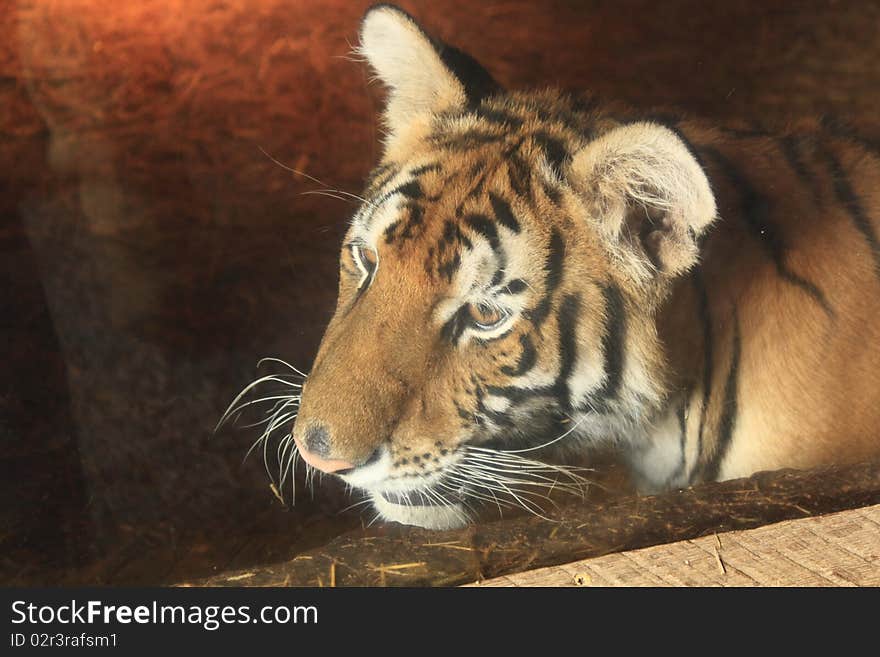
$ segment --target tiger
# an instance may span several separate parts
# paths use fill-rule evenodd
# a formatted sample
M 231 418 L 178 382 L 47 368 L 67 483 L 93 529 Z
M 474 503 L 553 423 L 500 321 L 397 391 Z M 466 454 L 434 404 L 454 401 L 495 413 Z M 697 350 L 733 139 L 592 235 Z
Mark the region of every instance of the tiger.
M 565 463 L 599 448 L 611 449 L 624 462 L 640 492 L 656 493 L 773 470 L 862 461 L 880 456 L 880 145 L 833 118 L 794 121 L 778 134 L 749 124 L 727 127 L 668 111 L 643 111 L 562 90 L 508 91 L 468 54 L 429 35 L 408 13 L 390 4 L 369 8 L 361 22 L 357 51 L 386 89 L 383 155 L 370 175 L 341 247 L 337 304 L 302 389 L 288 447 L 313 470 L 331 474 L 365 495 L 380 520 L 445 530 L 471 523 L 477 506 L 509 500 L 541 513 L 533 492 L 576 483 L 580 475 Z

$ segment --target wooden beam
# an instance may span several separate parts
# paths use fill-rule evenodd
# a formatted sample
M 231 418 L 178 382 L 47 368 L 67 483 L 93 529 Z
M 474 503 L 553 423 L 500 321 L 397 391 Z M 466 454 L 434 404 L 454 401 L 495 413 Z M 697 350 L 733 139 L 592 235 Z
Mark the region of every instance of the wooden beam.
M 880 463 L 823 468 L 811 471 L 787 471 L 760 473 L 750 478 L 711 484 L 655 496 L 633 496 L 597 503 L 586 501 L 560 508 L 549 520 L 528 516 L 479 524 L 460 530 L 435 532 L 393 524 L 342 535 L 321 548 L 301 554 L 292 560 L 190 582 L 182 585 L 286 586 L 455 585 L 618 552 L 793 519 L 880 504 Z
M 736 586 L 880 586 L 880 504 L 823 516 L 785 521 L 754 529 L 719 534 L 599 557 L 495 578 L 473 584 L 477 586 Z

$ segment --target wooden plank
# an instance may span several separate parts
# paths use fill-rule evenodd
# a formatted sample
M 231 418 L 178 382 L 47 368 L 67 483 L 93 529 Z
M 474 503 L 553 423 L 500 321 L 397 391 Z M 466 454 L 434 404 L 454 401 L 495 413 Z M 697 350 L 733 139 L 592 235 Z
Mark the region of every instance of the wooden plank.
M 736 531 L 630 551 L 510 575 L 479 582 L 470 586 L 514 586 L 518 587 L 553 586 L 880 586 L 880 504 L 823 516 L 786 521 L 750 530 Z
M 587 501 L 561 508 L 549 518 L 517 517 L 446 532 L 435 532 L 391 524 L 346 534 L 320 548 L 302 554 L 292 560 L 189 582 L 182 585 L 309 586 L 335 584 L 342 586 L 395 585 L 457 585 L 598 556 L 793 519 L 880 504 L 880 463 L 823 468 L 811 471 L 788 471 L 761 473 L 746 479 L 711 484 L 655 496 L 630 496 L 599 502 Z M 686 558 L 697 566 L 671 574 L 646 556 L 626 557 L 616 563 L 614 572 L 603 573 L 600 582 L 616 582 L 648 573 L 653 584 L 693 584 L 706 581 L 715 560 L 710 547 L 694 541 Z M 746 566 L 747 548 L 731 542 L 726 551 L 744 565 L 736 570 L 743 584 L 769 576 L 756 565 Z M 869 540 L 851 548 L 840 542 L 850 527 L 840 526 L 826 537 L 837 548 L 865 558 L 873 555 Z M 853 562 L 843 572 L 861 582 L 862 572 Z M 572 574 L 569 567 L 562 565 L 555 575 Z M 862 531 L 870 534 L 872 526 L 867 519 Z M 758 546 L 750 549 L 763 558 L 764 554 Z M 805 537 L 800 538 L 804 545 L 812 544 Z M 839 581 L 828 576 L 827 583 Z

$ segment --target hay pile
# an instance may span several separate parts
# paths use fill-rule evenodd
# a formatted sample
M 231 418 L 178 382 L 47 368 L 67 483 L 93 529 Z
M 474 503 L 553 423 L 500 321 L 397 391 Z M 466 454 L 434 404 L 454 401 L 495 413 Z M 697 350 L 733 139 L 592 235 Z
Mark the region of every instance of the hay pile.
M 282 192 L 296 188 L 288 176 L 272 175 L 274 166 L 258 151 L 259 146 L 295 167 L 337 184 L 356 184 L 370 164 L 372 133 L 370 98 L 363 91 L 363 71 L 343 58 L 357 26 L 358 8 L 351 2 L 295 3 L 283 0 L 160 0 L 114 3 L 97 0 L 21 1 L 17 13 L 18 52 L 6 53 L 18 78 L 53 135 L 52 164 L 61 171 L 83 175 L 121 175 L 157 193 L 193 180 L 198 185 L 218 185 L 242 195 Z M 2 118 L 3 133 L 32 136 L 41 128 L 19 94 L 11 114 Z

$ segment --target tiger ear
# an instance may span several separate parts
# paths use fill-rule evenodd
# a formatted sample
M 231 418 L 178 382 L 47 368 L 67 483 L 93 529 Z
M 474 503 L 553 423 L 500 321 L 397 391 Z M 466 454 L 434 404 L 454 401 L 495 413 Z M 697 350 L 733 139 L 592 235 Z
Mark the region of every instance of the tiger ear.
M 384 116 L 392 139 L 418 115 L 477 105 L 482 98 L 498 90 L 498 86 L 489 74 L 469 55 L 431 38 L 406 12 L 392 5 L 377 5 L 367 11 L 360 28 L 360 45 L 356 52 L 365 58 L 390 91 Z
M 698 239 L 716 218 L 716 203 L 710 184 L 703 169 L 684 141 L 671 129 L 649 122 L 638 122 L 613 129 L 587 145 L 573 157 L 571 165 L 572 184 L 584 195 L 590 216 L 595 220 L 606 243 L 636 279 L 645 281 L 664 276 L 670 277 L 684 272 L 697 263 L 699 255 Z

